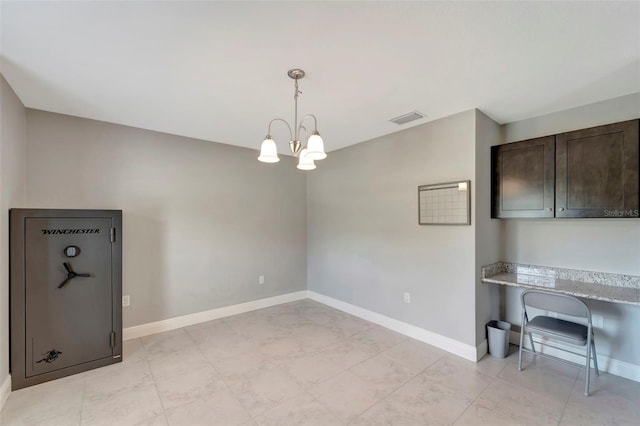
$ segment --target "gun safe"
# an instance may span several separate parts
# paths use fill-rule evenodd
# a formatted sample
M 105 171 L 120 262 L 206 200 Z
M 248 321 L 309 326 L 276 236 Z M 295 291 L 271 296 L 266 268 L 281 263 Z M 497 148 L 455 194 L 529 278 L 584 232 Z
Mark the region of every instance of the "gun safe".
M 121 305 L 122 267 L 122 212 L 118 210 L 104 210 L 10 209 L 10 355 L 12 386 L 14 390 L 121 361 L 122 349 L 122 309 Z

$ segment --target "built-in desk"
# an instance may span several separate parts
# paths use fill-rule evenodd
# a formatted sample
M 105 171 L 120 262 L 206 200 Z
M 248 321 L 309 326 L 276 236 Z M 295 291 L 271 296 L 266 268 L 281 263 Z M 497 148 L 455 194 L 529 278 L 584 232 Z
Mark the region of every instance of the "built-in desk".
M 640 306 L 640 276 L 625 275 L 588 271 L 500 262 L 482 268 L 482 282 L 518 287 L 536 289 L 567 294 L 579 297 L 618 303 L 622 303 Z

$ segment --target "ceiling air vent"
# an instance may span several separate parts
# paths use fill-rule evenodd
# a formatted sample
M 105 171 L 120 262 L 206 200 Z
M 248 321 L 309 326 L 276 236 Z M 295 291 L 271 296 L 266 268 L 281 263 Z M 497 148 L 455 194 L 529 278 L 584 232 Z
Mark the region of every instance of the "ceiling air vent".
M 405 124 L 412 121 L 424 118 L 426 116 L 425 115 L 417 111 L 412 111 L 412 112 L 405 114 L 402 115 L 389 120 L 390 121 L 396 124 L 401 125 Z

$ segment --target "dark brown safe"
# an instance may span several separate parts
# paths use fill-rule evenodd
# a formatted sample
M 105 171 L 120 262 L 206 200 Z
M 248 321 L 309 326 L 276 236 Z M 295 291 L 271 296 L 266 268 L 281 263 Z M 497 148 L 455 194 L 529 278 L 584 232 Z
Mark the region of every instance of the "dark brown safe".
M 122 309 L 121 305 L 122 269 L 122 212 L 117 210 L 10 209 L 10 328 L 12 389 L 14 390 L 121 361 L 122 349 Z

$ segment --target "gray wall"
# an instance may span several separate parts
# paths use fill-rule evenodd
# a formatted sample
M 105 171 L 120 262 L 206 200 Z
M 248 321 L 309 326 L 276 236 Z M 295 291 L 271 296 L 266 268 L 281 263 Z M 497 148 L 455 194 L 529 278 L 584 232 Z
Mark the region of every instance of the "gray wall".
M 514 262 L 626 274 L 640 275 L 640 219 L 549 219 L 545 220 L 502 220 L 504 260 Z M 626 120 L 640 117 L 640 94 L 633 94 L 585 106 L 508 124 L 502 127 L 503 143 Z M 640 307 L 593 301 L 588 301 L 594 312 L 604 316 L 605 328 L 597 332 L 598 353 L 640 366 L 640 345 L 637 328 L 640 323 Z M 519 291 L 510 289 L 506 293 L 506 319 L 513 323 L 519 323 Z
M 306 285 L 306 237 L 305 174 L 296 169 L 293 159 L 285 157 L 279 164 L 267 165 L 257 161 L 257 151 L 85 119 L 27 109 L 27 206 L 37 208 L 123 209 L 123 294 L 131 295 L 131 306 L 123 309 L 124 326 L 128 327 L 196 312 L 305 289 Z M 266 275 L 266 284 L 258 285 L 258 275 Z
M 491 219 L 491 146 L 496 144 L 500 139 L 501 128 L 497 123 L 480 111 L 476 109 L 476 134 L 475 157 L 476 178 L 475 191 L 476 200 L 474 216 L 476 220 L 475 233 L 475 277 L 476 287 L 475 291 L 476 315 L 476 344 L 480 344 L 486 337 L 485 325 L 490 319 L 499 319 L 499 290 L 496 286 L 483 284 L 481 280 L 481 268 L 492 263 L 502 260 L 501 243 L 501 227 L 500 220 Z
M 311 290 L 420 327 L 475 347 L 475 220 L 471 226 L 419 226 L 417 215 L 417 185 L 468 179 L 475 180 L 475 111 L 472 110 L 332 152 L 307 179 L 308 239 L 307 254 L 308 286 Z M 403 303 L 403 292 L 411 292 L 411 304 Z
M 13 208 L 23 207 L 25 201 L 26 145 L 26 119 L 25 108 L 2 75 L 0 75 L 0 386 L 9 374 L 9 301 L 8 226 L 8 209 Z

